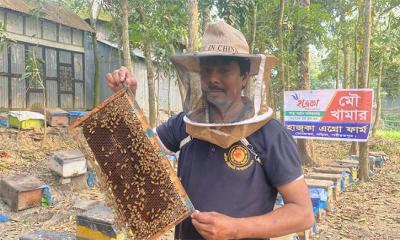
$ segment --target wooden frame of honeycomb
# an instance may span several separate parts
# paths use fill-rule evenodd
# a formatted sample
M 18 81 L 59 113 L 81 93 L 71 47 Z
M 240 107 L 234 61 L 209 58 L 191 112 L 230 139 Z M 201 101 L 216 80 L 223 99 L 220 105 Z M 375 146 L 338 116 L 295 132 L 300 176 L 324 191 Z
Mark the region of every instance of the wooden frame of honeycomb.
M 154 239 L 160 236 L 191 214 L 194 208 L 169 162 L 165 156 L 154 133 L 150 128 L 145 116 L 136 103 L 131 101 L 129 90 L 125 88 L 109 98 L 89 113 L 76 121 L 70 128 L 74 136 L 80 143 L 82 149 L 99 179 L 100 189 L 108 189 L 106 196 L 108 204 L 115 210 L 116 222 L 118 226 L 124 229 L 135 239 Z M 82 141 L 83 137 L 87 142 Z

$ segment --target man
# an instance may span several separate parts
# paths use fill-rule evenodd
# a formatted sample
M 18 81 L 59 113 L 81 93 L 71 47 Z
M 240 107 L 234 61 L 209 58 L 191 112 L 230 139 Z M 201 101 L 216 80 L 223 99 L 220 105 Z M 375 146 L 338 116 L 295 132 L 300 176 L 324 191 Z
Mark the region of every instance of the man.
M 175 239 L 241 239 L 246 238 L 259 239 L 280 236 L 310 228 L 314 220 L 312 209 L 307 187 L 304 181 L 300 161 L 295 142 L 285 129 L 278 121 L 271 119 L 271 111 L 263 111 L 260 105 L 255 104 L 257 96 L 248 97 L 243 96 L 244 88 L 259 71 L 262 57 L 249 54 L 248 46 L 242 33 L 222 21 L 209 25 L 203 37 L 202 51 L 196 54 L 185 54 L 173 56 L 171 60 L 177 69 L 184 84 L 189 85 L 200 81 L 200 97 L 191 102 L 192 108 L 171 118 L 156 129 L 161 144 L 171 152 L 179 152 L 178 174 L 186 191 L 197 211 L 175 228 Z M 126 68 L 123 67 L 107 75 L 107 83 L 113 91 L 121 90 L 124 80 L 134 93 L 138 84 Z M 282 196 L 285 203 L 283 207 L 273 210 L 278 191 Z M 185 92 L 191 93 L 190 88 Z

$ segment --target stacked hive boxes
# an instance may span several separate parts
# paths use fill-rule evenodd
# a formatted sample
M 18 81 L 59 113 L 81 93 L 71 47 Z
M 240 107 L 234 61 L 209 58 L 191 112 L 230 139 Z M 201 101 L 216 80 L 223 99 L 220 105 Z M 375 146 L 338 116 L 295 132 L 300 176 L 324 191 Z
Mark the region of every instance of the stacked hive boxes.
M 81 187 L 86 185 L 87 162 L 83 154 L 80 150 L 76 149 L 67 149 L 69 150 L 64 150 L 53 153 L 49 161 L 49 167 L 58 177 L 60 184 L 74 183 L 73 184 Z

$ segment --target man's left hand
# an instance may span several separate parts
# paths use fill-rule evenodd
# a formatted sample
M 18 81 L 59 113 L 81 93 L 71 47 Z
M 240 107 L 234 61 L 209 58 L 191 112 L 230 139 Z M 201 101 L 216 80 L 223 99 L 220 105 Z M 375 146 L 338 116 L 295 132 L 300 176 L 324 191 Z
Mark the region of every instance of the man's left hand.
M 216 212 L 201 212 L 197 211 L 191 215 L 193 224 L 196 229 L 205 239 L 210 240 L 216 239 L 220 240 L 227 239 L 234 239 L 236 235 L 237 228 L 235 227 L 235 223 L 236 219 Z

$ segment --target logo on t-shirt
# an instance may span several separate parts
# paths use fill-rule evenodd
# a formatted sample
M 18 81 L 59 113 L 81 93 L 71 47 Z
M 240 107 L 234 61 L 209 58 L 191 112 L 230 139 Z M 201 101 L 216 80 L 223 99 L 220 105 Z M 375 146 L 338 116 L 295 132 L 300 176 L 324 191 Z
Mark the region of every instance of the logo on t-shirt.
M 228 153 L 224 153 L 224 158 L 227 165 L 231 168 L 235 170 L 244 170 L 251 166 L 253 162 L 253 161 L 250 160 L 249 151 L 245 146 L 239 145 L 234 145 L 229 149 Z

